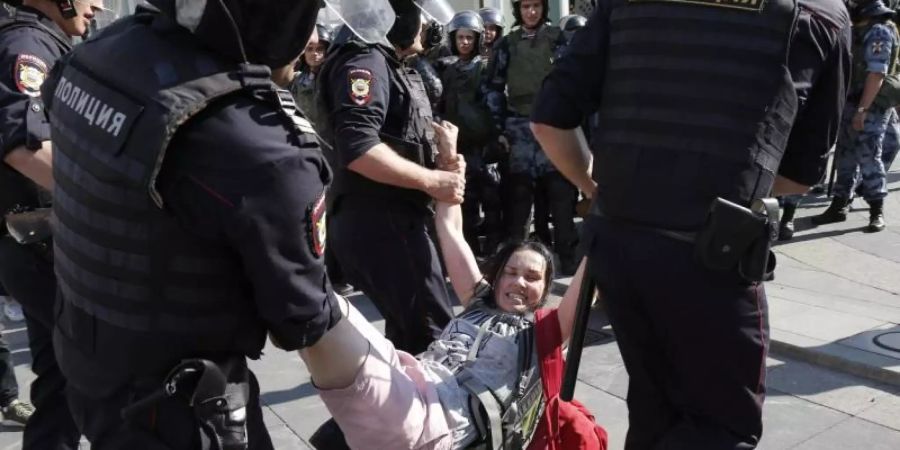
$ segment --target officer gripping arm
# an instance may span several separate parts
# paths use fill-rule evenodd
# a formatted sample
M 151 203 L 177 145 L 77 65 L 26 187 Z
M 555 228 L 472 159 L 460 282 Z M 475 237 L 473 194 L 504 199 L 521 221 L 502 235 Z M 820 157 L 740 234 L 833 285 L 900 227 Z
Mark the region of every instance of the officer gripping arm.
M 332 75 L 331 102 L 335 136 L 340 136 L 336 143 L 339 164 L 376 182 L 404 188 L 422 191 L 437 200 L 460 203 L 462 201 L 464 180 L 457 174 L 429 169 L 400 156 L 391 146 L 383 141 L 379 134 L 386 120 L 390 103 L 390 79 L 384 54 L 378 52 L 359 53 L 352 57 Z M 417 34 L 414 44 L 409 48 L 398 51 L 398 57 L 402 58 L 410 56 L 421 50 L 420 38 Z

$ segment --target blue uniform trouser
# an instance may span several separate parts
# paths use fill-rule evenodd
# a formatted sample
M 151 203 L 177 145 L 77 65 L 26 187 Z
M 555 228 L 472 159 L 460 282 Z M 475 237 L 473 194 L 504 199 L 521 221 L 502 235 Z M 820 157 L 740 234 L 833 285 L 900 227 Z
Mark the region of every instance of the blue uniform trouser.
M 874 107 L 867 113 L 863 131 L 857 131 L 852 128 L 852 120 L 855 113 L 855 106 L 848 104 L 844 111 L 837 144 L 836 157 L 837 174 L 834 190 L 835 197 L 849 198 L 855 186 L 859 183 L 862 196 L 868 201 L 879 200 L 887 196 L 886 173 L 882 157 L 885 134 L 892 117 L 896 113 L 891 109 L 886 110 Z
M 694 256 L 694 245 L 604 218 L 590 217 L 585 224 L 585 239 L 589 258 L 589 272 L 597 284 L 629 376 L 627 403 L 629 410 L 629 427 L 625 443 L 625 450 L 675 449 L 692 450 L 753 449 L 759 441 L 762 431 L 762 406 L 765 394 L 765 364 L 769 340 L 769 330 L 766 294 L 762 283 L 746 283 L 735 272 L 715 272 L 702 267 Z

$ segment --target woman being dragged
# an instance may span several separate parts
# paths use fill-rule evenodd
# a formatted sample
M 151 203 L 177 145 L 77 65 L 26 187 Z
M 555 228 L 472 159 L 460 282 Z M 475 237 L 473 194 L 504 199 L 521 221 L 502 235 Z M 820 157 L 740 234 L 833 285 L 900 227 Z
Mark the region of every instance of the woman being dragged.
M 544 407 L 533 334 L 534 311 L 547 302 L 554 271 L 552 253 L 540 243 L 530 242 L 507 245 L 488 263 L 486 273 L 482 273 L 463 235 L 460 205 L 437 203 L 436 227 L 445 263 L 453 288 L 465 309 L 458 317 L 451 321 L 427 351 L 417 356 L 396 350 L 349 302 L 343 301 L 344 318 L 315 345 L 301 352 L 321 397 L 344 434 L 349 447 L 356 449 L 461 449 L 483 441 L 493 448 L 501 440 L 505 448 L 525 448 Z M 464 163 L 455 153 L 456 127 L 445 122 L 434 125 L 441 152 L 442 167 L 446 170 L 464 170 Z M 583 267 L 583 262 L 560 304 L 557 315 L 563 340 L 567 339 L 571 331 Z

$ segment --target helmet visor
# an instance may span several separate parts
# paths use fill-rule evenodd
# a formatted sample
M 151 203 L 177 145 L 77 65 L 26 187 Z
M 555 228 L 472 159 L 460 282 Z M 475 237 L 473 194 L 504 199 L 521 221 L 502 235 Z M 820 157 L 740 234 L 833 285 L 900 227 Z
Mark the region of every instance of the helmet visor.
M 440 24 L 445 25 L 450 22 L 454 15 L 454 11 L 453 9 L 446 0 L 414 0 L 414 4 L 423 12 L 428 20 L 436 22 Z
M 369 44 L 383 43 L 387 41 L 387 35 L 395 21 L 396 15 L 388 0 L 325 0 L 327 13 L 323 13 L 329 20 L 343 23 L 360 39 Z

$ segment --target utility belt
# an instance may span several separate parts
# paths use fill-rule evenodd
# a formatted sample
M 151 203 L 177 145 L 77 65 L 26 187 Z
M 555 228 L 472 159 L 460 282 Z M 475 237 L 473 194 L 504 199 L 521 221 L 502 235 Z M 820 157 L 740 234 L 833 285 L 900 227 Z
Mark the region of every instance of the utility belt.
M 247 406 L 250 399 L 250 380 L 245 358 L 241 356 L 232 356 L 218 362 L 207 359 L 192 359 L 184 360 L 172 369 L 161 383 L 157 380 L 143 385 L 150 385 L 150 394 L 137 399 L 121 411 L 122 420 L 153 433 L 157 423 L 166 422 L 157 417 L 158 413 L 165 413 L 165 408 L 160 408 L 163 402 L 171 401 L 182 404 L 192 412 L 201 440 L 209 443 L 210 450 L 242 450 L 248 448 L 247 422 Z
M 776 199 L 770 198 L 753 200 L 750 209 L 721 198 L 716 198 L 710 207 L 704 224 L 698 232 L 679 231 L 631 223 L 627 225 L 680 241 L 694 244 L 695 257 L 702 266 L 711 271 L 724 272 L 735 270 L 740 277 L 749 282 L 769 281 L 773 279 L 776 262 L 775 254 L 771 250 L 772 243 L 778 239 L 779 207 Z M 590 214 L 599 217 L 605 217 L 598 203 L 594 201 Z

